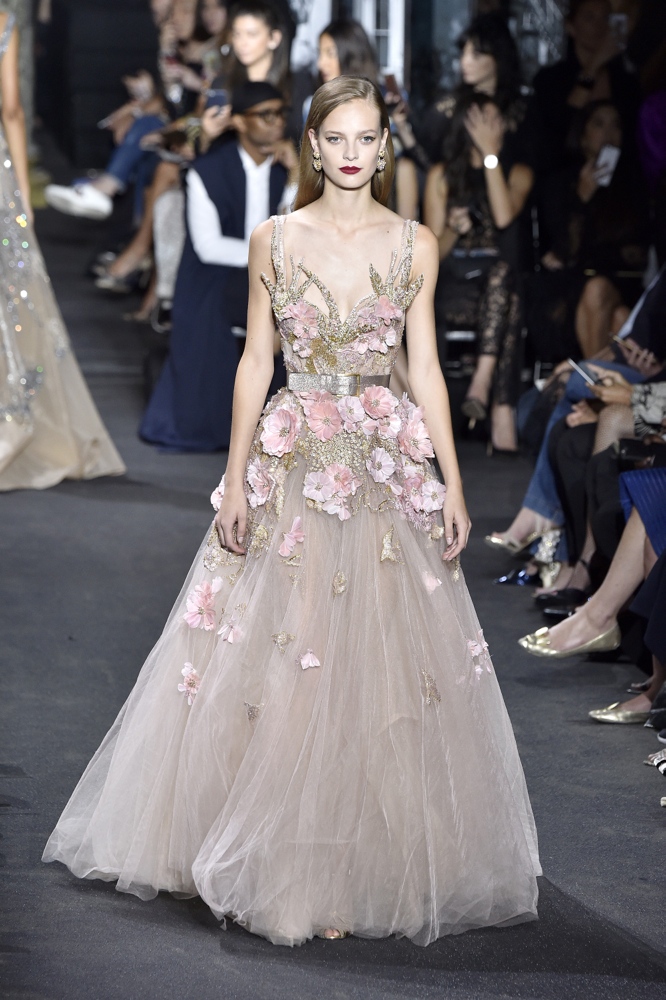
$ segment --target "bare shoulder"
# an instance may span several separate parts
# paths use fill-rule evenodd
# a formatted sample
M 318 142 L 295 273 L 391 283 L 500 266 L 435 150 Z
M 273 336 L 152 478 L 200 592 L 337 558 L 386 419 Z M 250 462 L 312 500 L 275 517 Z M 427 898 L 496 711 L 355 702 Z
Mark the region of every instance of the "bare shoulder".
M 262 254 L 266 252 L 270 255 L 270 248 L 274 224 L 272 219 L 267 219 L 256 226 L 252 232 L 250 238 L 250 251 L 258 254 Z
M 414 266 L 423 269 L 426 267 L 434 267 L 437 271 L 439 264 L 439 251 L 438 240 L 430 229 L 422 223 L 417 229 L 414 247 Z

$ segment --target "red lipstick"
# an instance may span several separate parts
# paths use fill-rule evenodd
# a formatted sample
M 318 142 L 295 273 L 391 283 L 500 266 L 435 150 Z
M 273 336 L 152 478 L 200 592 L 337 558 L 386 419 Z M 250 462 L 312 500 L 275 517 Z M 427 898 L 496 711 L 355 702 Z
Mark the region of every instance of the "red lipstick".
M 341 172 L 352 175 L 360 172 L 361 168 L 353 166 L 346 166 L 341 168 L 340 167 Z

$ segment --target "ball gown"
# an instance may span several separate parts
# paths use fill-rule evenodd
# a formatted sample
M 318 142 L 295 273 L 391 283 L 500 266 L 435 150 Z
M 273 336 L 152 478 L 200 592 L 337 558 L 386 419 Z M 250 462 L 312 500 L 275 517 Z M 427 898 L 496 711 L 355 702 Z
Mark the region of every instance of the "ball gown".
M 122 474 L 125 467 L 97 411 L 74 356 L 33 229 L 26 217 L 6 140 L 0 126 L 0 491 L 29 488 L 44 489 L 63 480 Z M 0 40 L 0 60 L 9 42 L 15 23 L 10 14 Z
M 118 888 L 147 900 L 161 890 L 184 896 L 199 894 L 218 917 L 232 919 L 277 944 L 297 945 L 331 927 L 365 937 L 406 936 L 424 946 L 441 935 L 535 918 L 539 867 L 535 828 L 518 751 L 488 650 L 457 560 L 444 563 L 441 512 L 445 492 L 429 460 L 433 453 L 423 411 L 386 388 L 404 330 L 404 315 L 422 281 L 411 276 L 416 223 L 406 223 L 386 279 L 370 266 L 371 291 L 342 322 L 334 299 L 315 273 L 300 262 L 286 283 L 281 218 L 274 219 L 272 254 L 275 276 L 266 277 L 290 382 L 266 405 L 253 440 L 244 477 L 250 517 L 244 557 L 221 548 L 214 526 L 207 533 L 163 631 L 123 709 L 78 784 L 47 845 L 43 859 L 62 861 L 79 877 L 115 880 Z M 317 307 L 305 297 L 311 284 L 320 290 L 325 306 Z M 219 506 L 224 481 L 210 499 Z

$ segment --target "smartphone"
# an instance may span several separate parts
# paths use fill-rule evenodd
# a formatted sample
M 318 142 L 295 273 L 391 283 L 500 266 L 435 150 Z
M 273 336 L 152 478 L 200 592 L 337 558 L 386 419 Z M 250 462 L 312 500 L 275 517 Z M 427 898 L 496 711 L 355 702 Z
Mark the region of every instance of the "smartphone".
M 606 143 L 601 149 L 597 157 L 595 165 L 595 169 L 598 174 L 597 180 L 598 186 L 609 186 L 619 159 L 621 154 L 620 148 Z
M 210 88 L 206 90 L 206 97 L 205 108 L 206 110 L 212 107 L 222 108 L 229 103 L 229 99 L 228 92 L 224 89 Z
M 618 45 L 622 48 L 626 48 L 628 36 L 628 15 L 624 13 L 612 13 L 609 17 L 609 27 Z
M 594 376 L 580 364 L 579 364 L 569 357 L 567 361 L 572 368 L 590 385 L 596 385 L 602 381 Z

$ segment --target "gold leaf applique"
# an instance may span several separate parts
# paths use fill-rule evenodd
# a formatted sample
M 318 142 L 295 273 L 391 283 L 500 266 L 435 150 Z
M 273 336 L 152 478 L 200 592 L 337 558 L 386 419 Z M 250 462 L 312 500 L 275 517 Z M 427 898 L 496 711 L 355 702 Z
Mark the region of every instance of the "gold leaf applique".
M 272 639 L 280 651 L 280 653 L 284 655 L 287 645 L 295 639 L 295 635 L 280 630 L 280 632 L 272 635 Z
M 421 671 L 424 681 L 425 689 L 425 703 L 429 705 L 433 702 L 441 702 L 441 697 L 438 691 L 436 683 L 434 679 L 426 670 L 422 668 Z
M 254 705 L 250 703 L 244 702 L 248 718 L 251 723 L 255 721 L 258 717 L 263 704 Z
M 339 570 L 334 576 L 332 584 L 332 588 L 335 595 L 342 595 L 346 590 L 348 585 L 348 581 L 343 571 Z
M 391 527 L 387 533 L 383 536 L 382 543 L 382 548 L 380 558 L 380 562 L 389 561 L 397 563 L 402 562 L 401 555 L 401 551 L 399 543 L 393 543 L 394 527 Z
M 454 582 L 458 582 L 460 575 L 460 560 L 457 556 L 451 563 L 452 578 Z
M 253 530 L 248 548 L 248 552 L 256 557 L 258 557 L 263 549 L 268 548 L 269 538 L 269 533 L 265 525 L 259 524 Z
M 237 565 L 242 562 L 242 557 L 237 555 L 222 547 L 215 525 L 214 524 L 207 540 L 207 545 L 203 557 L 203 565 L 210 572 L 214 572 L 220 565 L 230 566 Z
M 430 532 L 430 536 L 431 540 L 435 541 L 441 539 L 444 534 L 444 529 L 442 525 L 435 524 L 432 528 Z
M 299 567 L 301 563 L 302 554 L 298 553 L 288 558 L 284 561 L 286 565 L 294 567 Z

